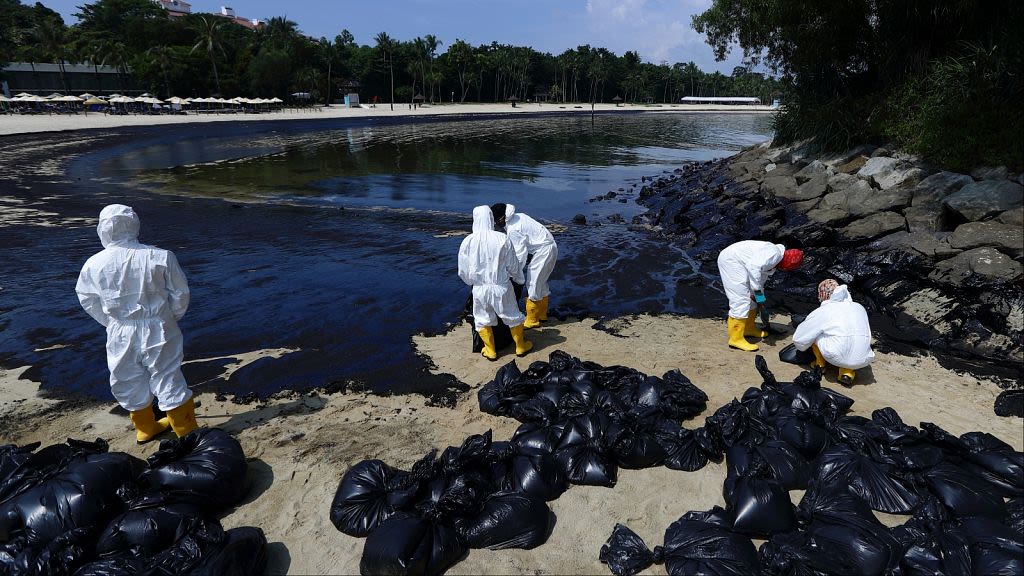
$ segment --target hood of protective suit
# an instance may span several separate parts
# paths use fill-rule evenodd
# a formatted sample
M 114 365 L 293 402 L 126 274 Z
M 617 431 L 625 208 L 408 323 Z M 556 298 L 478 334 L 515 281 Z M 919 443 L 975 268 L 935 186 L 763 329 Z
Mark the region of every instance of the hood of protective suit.
M 101 212 L 96 230 L 104 248 L 136 243 L 140 228 L 140 222 L 138 217 L 131 207 L 118 204 L 107 205 Z
M 506 204 L 506 212 L 505 210 L 506 221 L 510 218 L 516 213 L 516 209 L 514 205 L 510 204 Z
M 831 296 L 827 302 L 848 302 L 853 300 L 849 292 L 847 285 L 839 285 L 833 292 Z
M 476 206 L 473 211 L 473 225 L 472 227 L 473 233 L 479 233 L 483 232 L 494 231 L 494 218 L 489 206 Z

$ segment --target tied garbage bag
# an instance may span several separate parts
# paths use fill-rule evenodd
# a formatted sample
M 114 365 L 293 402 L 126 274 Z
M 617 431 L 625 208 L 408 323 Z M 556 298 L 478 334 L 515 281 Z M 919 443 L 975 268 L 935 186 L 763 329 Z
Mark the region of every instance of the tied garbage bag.
M 709 461 L 707 454 L 702 450 L 693 430 L 686 429 L 678 425 L 663 424 L 656 431 L 656 436 L 666 454 L 663 464 L 669 469 L 685 471 L 694 471 L 702 469 Z
M 899 475 L 892 466 L 856 452 L 846 445 L 831 447 L 820 455 L 815 476 L 820 486 L 839 489 L 848 489 L 860 497 L 874 510 L 897 514 L 909 513 L 919 502 L 919 496 L 910 483 Z
M 829 433 L 815 422 L 819 415 L 814 409 L 798 408 L 786 408 L 777 413 L 774 420 L 777 437 L 793 447 L 802 455 L 810 460 L 815 459 L 830 443 Z
M 652 553 L 637 535 L 624 526 L 616 525 L 612 535 L 602 548 L 599 557 L 618 576 L 633 575 L 655 563 L 664 563 L 670 576 L 695 574 L 746 575 L 758 573 L 757 551 L 749 538 L 732 532 L 729 528 L 733 522 L 724 511 L 717 507 L 708 512 L 689 512 L 671 525 L 666 531 L 664 546 L 655 547 Z
M 136 460 L 124 453 L 102 453 L 71 457 L 63 470 L 0 505 L 0 538 L 7 539 L 14 533 L 24 534 L 27 546 L 40 546 L 76 528 L 102 529 L 110 518 L 123 510 L 124 504 L 117 494 L 117 488 L 134 478 L 138 465 Z
M 461 558 L 467 551 L 453 528 L 433 519 L 424 518 L 400 511 L 375 529 L 367 537 L 360 562 L 360 573 L 365 576 L 380 575 L 440 575 Z
M 530 423 L 523 423 L 514 433 L 510 442 L 520 451 L 528 449 L 554 453 L 568 423 L 563 421 L 548 424 Z
M 89 563 L 83 566 L 74 572 L 74 576 L 134 576 L 139 574 L 143 574 L 146 564 L 145 560 L 138 558 L 112 558 Z
M 1024 540 L 1024 497 L 1019 497 L 1010 500 L 1006 503 L 1007 513 L 1005 524 L 1021 535 L 1021 539 Z
M 1008 497 L 1012 497 L 1024 495 L 1024 453 L 1016 451 L 1009 445 L 988 433 L 978 432 L 968 432 L 959 437 L 967 449 L 966 459 L 970 466 L 963 466 L 969 470 L 976 469 L 978 473 L 992 484 L 1001 495 Z
M 342 478 L 331 505 L 330 519 L 338 530 L 351 536 L 364 537 L 398 510 L 410 506 L 414 500 L 420 484 L 408 473 L 393 468 L 379 460 L 364 460 L 351 467 Z
M 503 459 L 496 468 L 496 485 L 503 490 L 519 493 L 546 501 L 557 499 L 568 488 L 569 484 L 564 470 L 549 452 L 543 449 L 527 447 L 517 447 L 510 444 L 508 457 Z
M 12 541 L 0 546 L 0 573 L 21 576 L 48 576 L 74 573 L 75 569 L 82 564 L 89 555 L 85 550 L 88 546 L 90 528 L 76 528 L 40 545 L 26 546 L 23 538 L 16 538 Z
M 1004 417 L 1008 417 L 1015 416 L 1024 418 L 1024 389 L 1015 389 L 1013 390 L 1005 390 L 998 395 L 994 403 L 994 411 L 997 416 Z
M 225 531 L 223 541 L 214 549 L 210 550 L 190 573 L 196 575 L 245 576 L 265 573 L 268 558 L 266 552 L 267 541 L 262 529 L 255 527 L 239 527 Z
M 616 440 L 610 449 L 618 465 L 627 469 L 643 469 L 661 464 L 667 455 L 658 438 L 659 433 L 664 436 L 680 426 L 663 418 L 649 417 L 638 419 L 624 417 L 612 422 L 610 426 L 610 436 Z
M 245 456 L 239 443 L 225 431 L 217 428 L 200 428 L 179 439 L 162 440 L 160 449 L 148 458 L 149 468 L 140 477 L 140 481 L 150 489 L 156 491 L 174 491 L 178 499 L 190 501 L 204 506 L 223 507 L 234 505 L 245 495 L 245 482 L 247 467 Z
M 729 449 L 727 456 L 727 475 L 723 488 L 723 494 L 728 507 L 728 511 L 734 519 L 733 530 L 746 534 L 765 536 L 777 533 L 790 531 L 796 529 L 796 517 L 788 493 L 779 482 L 772 477 L 772 471 L 767 462 L 751 447 L 736 445 Z
M 482 387 L 478 393 L 478 399 L 481 411 L 500 416 L 507 416 L 512 407 L 530 398 L 531 387 L 526 385 L 522 382 L 521 373 L 514 360 L 498 369 L 494 379 Z
M 663 415 L 667 418 L 673 420 L 685 420 L 693 417 L 703 412 L 706 408 L 708 398 L 706 394 L 696 386 L 684 375 L 678 370 L 673 370 L 663 374 L 662 387 L 660 394 L 660 408 Z
M 17 469 L 32 456 L 32 452 L 38 448 L 40 444 L 38 441 L 21 447 L 12 444 L 6 445 L 0 445 L 0 495 L 3 495 L 3 486 L 5 486 L 8 480 Z
M 779 353 L 779 359 L 783 362 L 796 365 L 805 366 L 812 364 L 815 360 L 814 352 L 810 349 L 802 351 L 798 350 L 795 345 L 791 343 L 783 348 Z
M 544 543 L 547 539 L 553 525 L 553 515 L 543 500 L 517 493 L 496 493 L 486 499 L 479 514 L 471 518 L 461 518 L 455 521 L 456 529 L 469 548 L 474 549 L 488 548 L 493 550 L 513 548 L 531 549 Z
M 564 432 L 554 456 L 559 465 L 563 467 L 570 482 L 574 484 L 613 487 L 617 480 L 617 467 L 610 453 L 610 448 L 615 439 L 608 436 L 609 420 L 602 415 L 590 414 L 573 419 Z
M 960 517 L 977 516 L 985 516 L 1001 519 L 1007 514 L 1003 498 L 993 492 L 991 484 L 982 478 L 949 461 L 944 461 L 922 474 L 930 490 L 955 515 Z
M 192 519 L 203 515 L 202 509 L 188 502 L 177 502 L 163 494 L 146 494 L 130 503 L 127 511 L 114 518 L 99 535 L 95 548 L 97 555 L 104 559 L 119 556 L 134 556 L 149 557 L 173 544 L 178 537 L 184 532 Z
M 73 462 L 89 455 L 106 453 L 108 449 L 107 442 L 98 438 L 93 442 L 70 439 L 65 443 L 48 446 L 34 453 L 30 452 L 38 446 L 38 442 L 21 448 L 13 447 L 8 453 L 8 465 L 10 469 L 4 477 L 0 477 L 0 505 L 8 501 L 18 494 L 38 485 L 54 475 L 64 470 Z

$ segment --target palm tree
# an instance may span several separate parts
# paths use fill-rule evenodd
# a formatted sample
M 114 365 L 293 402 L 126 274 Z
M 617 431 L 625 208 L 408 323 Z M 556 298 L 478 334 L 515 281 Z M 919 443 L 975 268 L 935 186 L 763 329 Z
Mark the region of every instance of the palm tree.
M 431 34 L 427 34 L 424 39 L 429 59 L 429 64 L 431 81 L 430 86 L 430 102 L 434 103 L 434 84 L 435 80 L 439 75 L 435 77 L 434 70 L 434 61 L 436 58 L 437 50 L 442 43 L 437 37 Z M 440 80 L 438 79 L 436 84 L 440 85 Z M 440 96 L 440 92 L 438 90 L 438 96 Z
M 103 56 L 100 64 L 105 65 L 109 63 L 115 67 L 117 71 L 119 84 L 123 90 L 124 84 L 124 77 L 127 76 L 128 64 L 128 51 L 126 46 L 121 42 L 117 42 L 105 41 L 101 48 Z
M 285 17 L 273 17 L 268 20 L 265 27 L 267 40 L 270 45 L 277 48 L 287 49 L 291 43 L 291 40 L 299 35 L 298 26 L 296 22 L 289 20 Z
M 173 52 L 168 46 L 160 45 L 156 45 L 148 49 L 145 53 L 150 60 L 160 71 L 168 97 L 171 97 L 171 86 L 169 80 L 169 71 L 173 68 L 175 61 Z
M 68 47 L 66 43 L 66 29 L 62 21 L 55 17 L 39 19 L 33 30 L 33 35 L 38 43 L 57 60 L 61 82 L 65 93 L 69 92 L 66 76 L 65 62 Z
M 327 82 L 325 106 L 329 106 L 330 104 L 332 92 L 331 80 L 332 68 L 333 62 L 337 53 L 337 47 L 333 42 L 325 38 L 321 38 L 319 45 L 322 57 L 327 61 Z
M 394 40 L 389 37 L 386 32 L 380 32 L 375 38 L 376 46 L 382 55 L 382 61 L 386 63 L 389 69 L 390 75 L 390 84 L 391 88 L 390 99 L 390 108 L 394 111 L 394 85 L 393 60 Z
M 213 71 L 217 93 L 221 92 L 215 59 L 215 53 L 220 52 L 223 56 L 224 52 L 221 40 L 222 33 L 221 22 L 212 17 L 208 19 L 206 16 L 200 16 L 196 30 L 198 34 L 197 40 L 190 53 L 202 49 L 206 51 L 210 59 Z

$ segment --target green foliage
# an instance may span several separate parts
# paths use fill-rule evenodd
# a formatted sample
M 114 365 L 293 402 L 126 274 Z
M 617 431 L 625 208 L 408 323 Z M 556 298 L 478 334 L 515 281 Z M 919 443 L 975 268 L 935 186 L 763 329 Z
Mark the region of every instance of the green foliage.
M 290 60 L 286 52 L 280 49 L 264 48 L 253 59 L 248 70 L 250 82 L 250 89 L 254 95 L 269 97 L 273 95 L 286 96 L 290 81 L 288 75 L 280 73 L 290 65 Z

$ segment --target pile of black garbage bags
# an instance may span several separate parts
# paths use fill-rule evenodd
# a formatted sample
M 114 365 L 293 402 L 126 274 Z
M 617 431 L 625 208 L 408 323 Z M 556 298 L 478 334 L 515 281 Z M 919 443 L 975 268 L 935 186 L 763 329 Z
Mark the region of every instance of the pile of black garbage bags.
M 100 438 L 93 442 L 74 440 L 36 450 L 40 445 L 0 445 L 0 574 L 98 576 L 102 575 L 261 574 L 266 564 L 266 538 L 260 528 L 246 527 L 224 530 L 215 516 L 238 502 L 245 495 L 246 459 L 239 443 L 222 429 L 202 428 L 179 439 L 164 440 L 146 462 L 121 452 L 108 452 L 108 444 Z
M 687 513 L 666 529 L 664 544 L 651 551 L 635 533 L 618 524 L 599 555 L 616 575 L 633 575 L 654 563 L 665 564 L 669 574 L 908 574 L 1024 574 L 1024 455 L 990 434 L 975 431 L 957 437 L 928 422 L 918 428 L 905 424 L 891 407 L 874 411 L 871 418 L 847 415 L 852 399 L 820 386 L 820 372 L 804 372 L 792 383 L 778 383 L 760 356 L 755 362 L 765 382 L 719 409 L 694 432 L 701 453 L 716 461 L 724 456 L 728 467 L 723 492 L 727 507 Z M 911 516 L 903 525 L 888 529 L 872 511 Z M 789 490 L 806 490 L 798 506 L 791 505 Z M 767 540 L 757 550 L 750 538 Z M 685 503 L 685 493 L 674 496 Z
M 472 549 L 534 548 L 547 540 L 556 521 L 546 502 L 556 499 L 572 484 L 615 486 L 618 467 L 639 468 L 663 464 L 682 470 L 697 470 L 707 463 L 692 433 L 678 423 L 703 411 L 708 397 L 676 370 L 659 379 L 622 366 L 604 367 L 555 351 L 548 362 L 534 362 L 522 373 L 513 362 L 499 369 L 495 380 L 481 388 L 478 399 L 484 412 L 512 416 L 524 422 L 508 442 L 492 442 L 491 433 L 470 436 L 461 446 L 427 454 L 408 471 L 395 469 L 378 460 L 363 460 L 349 469 L 342 479 L 331 507 L 330 519 L 342 533 L 366 539 L 360 565 L 361 574 L 441 574 Z

